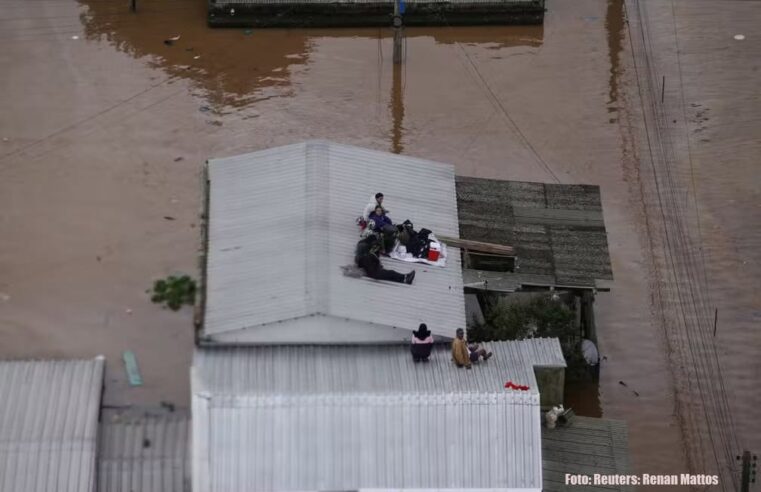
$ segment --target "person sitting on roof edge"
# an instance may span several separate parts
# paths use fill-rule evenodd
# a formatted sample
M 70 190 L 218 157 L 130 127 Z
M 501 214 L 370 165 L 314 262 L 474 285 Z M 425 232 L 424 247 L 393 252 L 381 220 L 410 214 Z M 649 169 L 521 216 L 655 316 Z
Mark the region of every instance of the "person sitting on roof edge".
M 382 204 L 384 196 L 381 192 L 376 194 L 366 206 L 363 213 L 363 218 L 368 221 L 370 214 L 374 211 L 377 206 L 381 206 L 385 214 L 389 214 L 389 210 L 386 209 Z
M 413 332 L 410 348 L 413 359 L 416 363 L 421 361 L 428 362 L 432 351 L 434 341 L 431 333 L 428 329 L 426 323 L 421 323 L 418 330 Z
M 368 277 L 378 280 L 387 280 L 401 283 L 412 284 L 415 276 L 415 271 L 405 274 L 382 268 L 380 260 L 377 255 L 380 248 L 377 236 L 373 234 L 358 242 L 356 252 L 355 259 L 356 265 L 363 269 Z
M 492 352 L 488 352 L 477 344 L 468 345 L 464 337 L 464 331 L 461 327 L 456 330 L 456 337 L 452 343 L 452 357 L 454 362 L 457 367 L 466 367 L 467 369 L 471 369 L 472 363 L 477 363 L 481 357 L 485 362 L 493 355 Z

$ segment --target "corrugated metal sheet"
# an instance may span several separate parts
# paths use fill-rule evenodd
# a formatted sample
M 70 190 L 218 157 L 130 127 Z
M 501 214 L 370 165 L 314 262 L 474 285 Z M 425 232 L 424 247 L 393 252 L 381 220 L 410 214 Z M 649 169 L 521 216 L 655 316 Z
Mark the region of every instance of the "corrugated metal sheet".
M 533 366 L 566 367 L 558 338 L 538 338 L 520 341 L 491 342 L 483 345 L 495 355 L 487 362 L 480 364 L 472 370 L 458 369 L 452 364 L 450 346 L 437 345 L 428 363 L 414 363 L 406 346 L 289 346 L 235 347 L 196 350 L 194 363 L 200 383 L 207 390 L 219 395 L 349 393 L 361 392 L 384 393 L 475 392 L 503 392 L 504 383 L 509 379 L 532 387 L 531 392 L 536 392 Z
M 575 416 L 569 426 L 560 426 L 553 429 L 542 428 L 543 491 L 547 492 L 563 492 L 570 489 L 565 480 L 566 474 L 573 474 L 630 475 L 628 436 L 627 422 L 605 419 Z M 635 488 L 631 486 L 610 484 L 605 486 L 585 485 L 572 486 L 574 491 L 583 492 L 610 491 L 631 492 Z
M 372 330 L 414 329 L 424 321 L 434 333 L 450 336 L 456 328 L 465 326 L 464 305 L 459 251 L 451 247 L 447 268 L 437 268 L 383 259 L 385 266 L 405 273 L 413 268 L 418 272 L 413 286 L 345 277 L 340 267 L 353 263 L 354 250 L 359 237 L 354 221 L 374 194 L 381 190 L 394 221 L 412 220 L 416 227 L 425 227 L 441 235 L 459 236 L 453 166 L 323 141 L 313 141 L 208 162 L 210 186 L 206 294 L 204 334 L 225 342 L 247 341 L 244 331 L 266 333 L 260 343 L 283 341 L 281 333 L 298 330 L 298 342 L 342 343 L 341 339 L 325 340 L 325 334 L 349 321 L 348 328 L 338 332 L 358 342 L 378 339 L 363 334 Z M 324 318 L 313 322 L 326 327 L 320 336 L 309 338 L 313 323 L 303 321 L 309 317 Z M 392 332 L 391 339 L 402 340 L 409 332 Z
M 190 420 L 188 415 L 180 413 L 165 415 L 149 415 L 133 416 L 105 415 L 100 426 L 98 462 L 98 492 L 190 492 L 189 439 Z
M 516 342 L 498 342 L 487 345 L 495 356 L 469 370 L 456 368 L 451 362 L 448 346 L 437 347 L 429 363 L 414 363 L 405 346 L 302 346 L 202 348 L 196 351 L 192 378 L 193 432 L 193 490 L 215 492 L 246 490 L 353 490 L 365 488 L 528 489 L 541 489 L 540 416 L 533 365 L 565 367 L 558 339 L 539 339 Z M 504 390 L 506 380 L 530 385 L 530 392 Z
M 463 393 L 427 395 L 330 394 L 295 396 L 254 395 L 221 397 L 193 394 L 193 435 L 200 437 L 194 458 L 194 492 L 334 490 L 355 490 L 361 488 L 439 488 L 459 490 L 473 488 L 541 488 L 541 450 L 538 394 L 510 394 L 505 392 L 490 394 Z
M 104 371 L 104 359 L 100 357 L 91 360 L 41 361 L 0 361 L 0 492 L 90 492 L 95 490 L 95 466 L 97 425 Z
M 590 185 L 565 185 L 508 181 L 463 177 L 457 177 L 457 202 L 462 238 L 511 245 L 516 249 L 516 275 L 502 274 L 497 277 L 492 273 L 485 272 L 482 276 L 507 284 L 506 290 L 510 290 L 509 282 L 558 286 L 594 288 L 596 280 L 613 278 L 603 217 L 599 187 Z

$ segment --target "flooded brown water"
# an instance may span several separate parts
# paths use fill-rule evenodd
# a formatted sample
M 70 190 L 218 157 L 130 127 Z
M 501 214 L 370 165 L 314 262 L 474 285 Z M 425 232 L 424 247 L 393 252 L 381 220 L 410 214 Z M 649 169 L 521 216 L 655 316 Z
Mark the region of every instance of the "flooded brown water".
M 761 392 L 755 385 L 761 375 L 761 300 L 756 288 L 761 270 L 758 154 L 761 131 L 758 63 L 761 2 L 647 2 L 646 9 L 618 0 L 549 1 L 544 27 L 407 29 L 405 65 L 396 71 L 391 62 L 391 31 L 384 29 L 314 30 L 208 30 L 203 2 L 194 0 L 140 0 L 136 16 L 118 1 L 9 0 L 0 16 L 3 86 L 0 124 L 0 354 L 5 357 L 107 355 L 106 404 L 118 405 L 168 400 L 187 405 L 192 336 L 191 312 L 166 312 L 149 303 L 145 291 L 152 279 L 178 271 L 195 273 L 201 166 L 204 160 L 319 137 L 453 163 L 459 174 L 495 178 L 600 185 L 615 279 L 613 290 L 597 297 L 599 345 L 605 357 L 599 389 L 586 387 L 575 393 L 586 413 L 628 421 L 634 469 L 645 473 L 732 471 L 725 460 L 743 446 L 761 453 L 761 434 L 757 420 Z M 127 348 L 136 352 L 146 386 L 129 388 L 119 356 Z M 660 100 L 660 93 L 641 96 L 646 78 L 667 77 L 663 107 L 656 111 L 640 101 Z M 645 44 L 629 35 L 635 6 L 649 32 Z M 720 310 L 716 339 L 694 336 L 713 329 L 713 308 Z M 646 71 L 641 44 L 650 45 L 650 71 Z M 721 392 L 710 390 L 719 386 L 718 366 L 726 386 Z M 176 35 L 181 38 L 169 47 L 163 40 Z

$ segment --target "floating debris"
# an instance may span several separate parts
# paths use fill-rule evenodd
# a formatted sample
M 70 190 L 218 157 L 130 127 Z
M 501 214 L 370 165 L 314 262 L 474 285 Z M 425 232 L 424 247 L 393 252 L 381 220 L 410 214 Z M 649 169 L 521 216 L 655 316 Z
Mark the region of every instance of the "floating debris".
M 192 58 L 195 60 L 196 60 L 200 59 L 200 55 L 197 55 Z
M 245 30 L 244 31 L 244 35 L 248 36 L 252 35 L 253 31 L 251 29 L 247 29 Z
M 78 35 L 74 35 L 70 38 L 73 40 L 78 40 L 79 38 L 79 36 Z
M 172 37 L 165 40 L 164 39 L 164 44 L 168 46 L 175 44 L 173 43 L 179 40 L 181 36 L 179 35 Z
M 183 160 L 185 158 L 181 156 L 174 158 L 174 162 L 178 162 Z
M 734 37 L 734 39 L 740 41 L 745 39 L 745 36 L 742 34 L 736 34 Z
M 144 383 L 140 374 L 135 354 L 131 351 L 124 351 L 123 358 L 129 382 L 131 386 L 140 386 Z
M 171 221 L 173 221 L 177 219 L 171 216 L 166 216 L 162 217 L 166 220 Z

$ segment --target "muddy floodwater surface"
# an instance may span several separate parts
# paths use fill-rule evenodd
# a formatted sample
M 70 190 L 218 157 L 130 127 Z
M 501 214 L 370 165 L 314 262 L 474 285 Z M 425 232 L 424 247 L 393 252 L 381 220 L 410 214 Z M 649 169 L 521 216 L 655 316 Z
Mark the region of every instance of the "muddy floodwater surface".
M 721 489 L 734 491 L 735 455 L 745 448 L 760 453 L 761 301 L 758 289 L 761 266 L 760 96 L 761 2 L 577 0 L 548 1 L 544 26 L 406 29 L 403 66 L 393 66 L 390 29 L 210 30 L 205 23 L 205 2 L 193 0 L 138 0 L 138 13 L 130 13 L 125 2 L 98 0 L 7 0 L 0 15 L 2 89 L 0 123 L 0 357 L 107 357 L 106 405 L 188 403 L 193 338 L 191 309 L 171 312 L 152 305 L 146 292 L 154 279 L 178 272 L 198 274 L 200 172 L 204 160 L 319 138 L 452 163 L 460 175 L 519 180 L 600 185 L 615 281 L 610 293 L 599 293 L 596 304 L 599 342 L 604 359 L 600 385 L 573 388 L 571 399 L 580 413 L 628 421 L 633 470 L 642 473 L 722 473 Z M 129 387 L 120 358 L 123 350 L 135 351 L 145 385 Z

